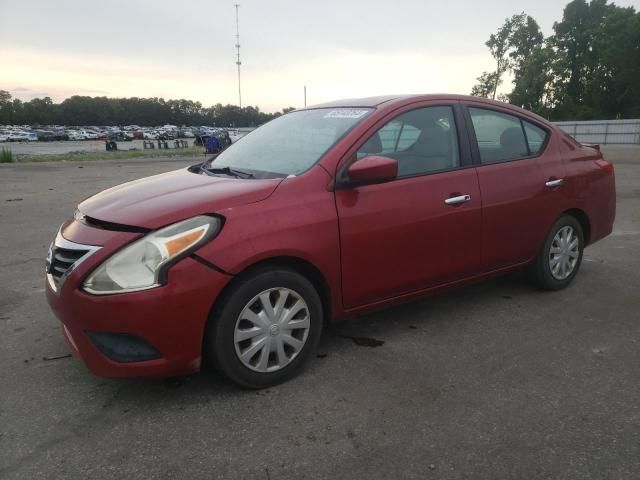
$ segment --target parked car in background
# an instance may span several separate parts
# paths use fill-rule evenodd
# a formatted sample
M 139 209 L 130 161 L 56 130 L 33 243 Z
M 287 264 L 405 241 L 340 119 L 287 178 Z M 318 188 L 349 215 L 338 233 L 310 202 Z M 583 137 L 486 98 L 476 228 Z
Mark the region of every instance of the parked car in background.
M 168 130 L 163 131 L 159 132 L 158 138 L 162 140 L 172 140 L 178 138 L 178 136 L 177 132 Z
M 54 133 L 48 130 L 36 130 L 35 132 L 39 141 L 54 141 L 55 137 Z
M 616 206 L 614 170 L 597 146 L 581 145 L 543 118 L 514 106 L 479 98 L 451 95 L 429 95 L 371 98 L 336 102 L 293 111 L 262 126 L 208 162 L 118 186 L 84 200 L 56 235 L 47 259 L 47 297 L 72 348 L 95 374 L 115 377 L 177 375 L 198 370 L 204 357 L 231 381 L 248 388 L 262 388 L 291 378 L 314 354 L 324 323 L 523 268 L 534 286 L 553 291 L 567 287 L 579 271 L 584 248 L 612 232 Z
M 73 141 L 78 141 L 85 140 L 86 138 L 81 132 L 74 130 L 66 130 L 66 133 L 68 137 L 68 140 Z
M 108 135 L 108 139 L 112 141 L 132 141 L 133 139 L 133 135 L 128 132 L 116 131 L 118 132 L 113 132 Z
M 57 127 L 53 130 L 54 138 L 57 141 L 63 140 L 65 141 L 69 140 L 69 136 L 65 130 L 64 128 Z
M 87 140 L 97 140 L 98 136 L 97 133 L 94 132 L 90 130 L 80 130 L 79 133 Z
M 8 141 L 13 142 L 19 142 L 30 141 L 30 137 L 29 133 L 22 131 L 18 130 L 14 130 L 9 132 L 8 137 Z
M 232 143 L 234 143 L 244 136 L 244 134 L 242 134 L 236 130 L 232 130 L 227 133 L 229 133 L 229 137 Z

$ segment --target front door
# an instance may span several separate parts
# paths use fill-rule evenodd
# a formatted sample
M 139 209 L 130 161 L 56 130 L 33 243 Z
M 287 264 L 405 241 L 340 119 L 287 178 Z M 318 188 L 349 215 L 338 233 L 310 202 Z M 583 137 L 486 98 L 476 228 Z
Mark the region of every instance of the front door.
M 347 309 L 372 303 L 474 275 L 481 270 L 481 201 L 476 172 L 467 156 L 466 136 L 460 136 L 453 105 L 438 105 L 412 109 L 387 120 L 372 136 L 362 142 L 351 161 L 373 154 L 395 158 L 398 162 L 398 179 L 387 183 L 344 188 L 336 191 L 336 202 L 340 228 L 344 303 Z

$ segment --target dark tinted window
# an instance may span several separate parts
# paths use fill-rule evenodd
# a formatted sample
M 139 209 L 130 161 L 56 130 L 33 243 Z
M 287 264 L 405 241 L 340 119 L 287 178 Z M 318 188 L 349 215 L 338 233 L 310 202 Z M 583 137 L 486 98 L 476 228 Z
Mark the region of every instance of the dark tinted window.
M 469 110 L 477 140 L 482 163 L 489 163 L 507 161 L 529 156 L 529 153 L 522 126 L 519 118 L 514 116 L 486 109 L 470 108 Z
M 460 165 L 457 135 L 452 106 L 437 106 L 417 109 L 405 113 L 388 122 L 369 138 L 360 148 L 357 153 L 358 158 L 375 154 L 383 155 L 398 160 L 398 176 L 410 176 L 429 172 L 452 169 Z
M 537 126 L 526 121 L 523 121 L 523 123 L 531 155 L 535 155 L 540 152 L 540 150 L 543 146 L 546 140 L 547 132 L 543 129 Z

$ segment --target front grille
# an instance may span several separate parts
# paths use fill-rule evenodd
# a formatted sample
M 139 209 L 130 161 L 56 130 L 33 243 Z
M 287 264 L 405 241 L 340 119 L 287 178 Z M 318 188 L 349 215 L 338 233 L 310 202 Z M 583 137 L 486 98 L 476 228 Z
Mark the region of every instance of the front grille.
M 67 275 L 81 263 L 101 248 L 100 246 L 86 245 L 73 242 L 65 239 L 59 231 L 55 239 L 48 252 L 46 263 L 46 275 L 49 286 L 54 292 L 58 293 Z
M 60 248 L 54 245 L 51 252 L 51 262 L 49 266 L 48 272 L 53 278 L 54 283 L 58 286 L 62 277 L 68 272 L 79 259 L 89 252 L 89 250 L 80 250 Z

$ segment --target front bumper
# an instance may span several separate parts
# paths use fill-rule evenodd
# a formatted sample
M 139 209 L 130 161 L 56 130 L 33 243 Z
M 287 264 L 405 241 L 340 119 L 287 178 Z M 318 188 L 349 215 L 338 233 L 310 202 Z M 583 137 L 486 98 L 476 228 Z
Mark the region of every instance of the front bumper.
M 88 274 L 117 249 L 137 238 L 139 234 L 104 231 L 73 222 L 60 230 L 64 238 L 73 242 L 102 246 L 69 273 L 56 292 L 47 281 L 46 291 L 48 303 L 63 325 L 63 331 L 72 348 L 94 374 L 107 377 L 156 376 L 186 375 L 199 369 L 204 331 L 213 302 L 230 278 L 188 257 L 170 268 L 167 285 L 143 291 L 103 296 L 90 295 L 79 288 Z M 131 350 L 131 339 L 136 339 L 141 350 L 157 354 L 121 357 L 113 351 L 138 352 L 135 341 Z M 119 339 L 129 339 L 129 345 L 118 344 Z M 106 350 L 103 342 L 105 338 L 112 342 Z

